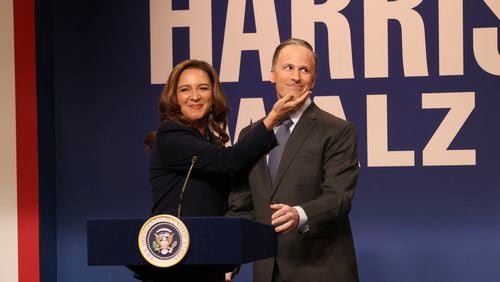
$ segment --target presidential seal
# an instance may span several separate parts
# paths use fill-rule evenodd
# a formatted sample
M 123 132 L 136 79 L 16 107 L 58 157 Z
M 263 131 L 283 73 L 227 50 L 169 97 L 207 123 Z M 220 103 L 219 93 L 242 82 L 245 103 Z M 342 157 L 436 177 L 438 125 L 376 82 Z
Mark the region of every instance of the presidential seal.
M 138 239 L 138 244 L 140 252 L 146 261 L 155 266 L 164 268 L 173 266 L 180 262 L 186 255 L 189 247 L 190 239 L 188 231 L 183 222 L 177 217 L 170 215 L 163 214 L 151 217 L 144 223 L 139 232 Z

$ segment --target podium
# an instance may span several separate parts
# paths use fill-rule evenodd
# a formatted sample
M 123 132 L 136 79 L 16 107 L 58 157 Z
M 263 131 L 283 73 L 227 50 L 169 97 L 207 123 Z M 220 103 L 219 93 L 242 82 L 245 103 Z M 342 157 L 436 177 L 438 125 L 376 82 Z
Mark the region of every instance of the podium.
M 192 281 L 200 279 L 195 277 L 197 272 L 216 273 L 215 276 L 220 278 L 211 279 L 203 273 L 203 281 L 224 281 L 223 274 L 242 264 L 266 258 L 275 256 L 277 249 L 277 236 L 272 226 L 241 218 L 219 217 L 182 217 L 181 219 L 188 229 L 190 238 L 190 247 L 184 259 L 174 266 L 167 268 L 159 268 L 151 265 L 141 256 L 138 245 L 138 234 L 141 227 L 147 219 L 87 219 L 87 239 L 88 265 L 92 266 L 115 265 L 123 265 L 135 272 L 136 278 L 148 281 L 162 281 L 157 277 L 164 277 L 166 281 Z M 190 274 L 195 278 L 189 279 Z

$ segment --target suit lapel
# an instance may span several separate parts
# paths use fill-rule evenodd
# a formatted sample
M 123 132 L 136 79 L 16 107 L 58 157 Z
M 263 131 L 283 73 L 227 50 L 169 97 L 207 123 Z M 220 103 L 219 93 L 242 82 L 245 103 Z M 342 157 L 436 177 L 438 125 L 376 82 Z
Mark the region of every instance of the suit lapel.
M 271 196 L 272 197 L 276 191 L 280 184 L 287 170 L 294 159 L 297 153 L 302 146 L 310 132 L 316 123 L 316 119 L 319 109 L 313 102 L 305 111 L 299 120 L 297 124 L 293 130 L 288 140 L 283 153 L 278 169 Z M 268 170 L 267 172 L 267 178 L 270 179 Z M 266 169 L 267 171 L 267 164 Z
M 271 196 L 272 190 L 273 192 L 272 183 L 267 164 L 267 154 L 266 154 L 259 159 L 254 168 L 255 172 L 259 176 L 258 178 L 260 181 L 260 185 L 264 185 Z M 252 128 L 256 124 L 262 120 L 262 118 L 255 123 L 251 124 Z

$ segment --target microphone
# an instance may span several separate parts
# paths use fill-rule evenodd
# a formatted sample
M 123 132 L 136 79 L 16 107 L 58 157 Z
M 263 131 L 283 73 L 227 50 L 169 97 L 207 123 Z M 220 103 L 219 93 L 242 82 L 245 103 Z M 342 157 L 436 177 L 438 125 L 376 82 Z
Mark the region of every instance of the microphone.
M 191 160 L 191 164 L 190 166 L 184 182 L 183 184 L 179 198 L 179 202 L 177 212 L 177 217 L 181 218 L 179 217 L 181 216 L 182 200 L 183 194 L 185 190 L 189 180 L 191 172 L 194 166 L 194 165 L 198 159 L 199 158 L 195 155 L 194 155 Z

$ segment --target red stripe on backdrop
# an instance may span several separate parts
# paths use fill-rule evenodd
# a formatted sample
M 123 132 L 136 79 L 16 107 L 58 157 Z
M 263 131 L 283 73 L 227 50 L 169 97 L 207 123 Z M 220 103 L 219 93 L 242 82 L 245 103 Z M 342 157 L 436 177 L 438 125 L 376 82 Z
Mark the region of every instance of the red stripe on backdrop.
M 18 203 L 18 240 L 19 282 L 40 282 L 39 249 L 39 230 L 38 173 L 37 126 L 36 74 L 35 35 L 35 0 L 14 0 L 14 35 L 15 69 L 16 105 L 17 173 Z

